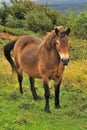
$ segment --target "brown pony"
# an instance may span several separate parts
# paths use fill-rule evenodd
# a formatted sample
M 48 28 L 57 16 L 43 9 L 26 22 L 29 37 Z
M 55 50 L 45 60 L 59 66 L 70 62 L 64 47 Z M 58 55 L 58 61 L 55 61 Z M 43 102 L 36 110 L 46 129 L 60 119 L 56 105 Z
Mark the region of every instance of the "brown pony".
M 4 46 L 4 54 L 11 66 L 13 71 L 15 70 L 17 74 L 20 88 L 20 91 L 23 95 L 22 84 L 22 78 L 23 80 L 22 71 L 23 71 L 29 75 L 30 85 L 31 83 L 31 89 L 33 96 L 34 100 L 37 100 L 38 98 L 34 84 L 34 78 L 42 78 L 45 92 L 45 100 L 46 98 L 45 110 L 46 112 L 50 112 L 49 101 L 50 94 L 49 87 L 49 82 L 50 80 L 54 80 L 55 94 L 55 108 L 59 108 L 60 107 L 59 98 L 60 86 L 62 79 L 64 69 L 65 65 L 67 65 L 69 61 L 69 39 L 70 29 L 65 30 L 63 26 L 59 26 L 57 27 L 45 37 L 44 41 L 42 41 L 38 38 L 33 36 L 22 36 L 18 39 L 11 42 Z M 13 48 L 14 50 L 14 58 L 15 62 L 13 61 L 11 57 L 10 52 Z

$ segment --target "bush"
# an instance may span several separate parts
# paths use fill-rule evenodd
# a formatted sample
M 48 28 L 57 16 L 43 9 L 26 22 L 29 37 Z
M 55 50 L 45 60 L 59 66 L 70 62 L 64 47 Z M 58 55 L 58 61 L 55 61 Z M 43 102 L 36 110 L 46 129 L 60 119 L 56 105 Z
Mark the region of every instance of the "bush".
M 56 22 L 56 24 L 54 25 L 61 26 L 59 25 L 65 26 L 66 23 L 65 16 L 61 14 L 57 17 Z M 68 25 L 68 27 L 69 27 L 69 26 Z
M 48 9 L 46 12 L 47 16 L 51 19 L 53 25 L 55 25 L 57 22 L 57 18 L 59 15 L 57 11 L 51 10 Z
M 77 16 L 74 27 L 75 29 L 74 28 L 74 32 L 76 36 L 76 37 L 84 39 L 87 39 L 87 13 L 85 10 L 84 12 L 80 12 Z
M 11 14 L 12 14 L 14 18 L 22 20 L 23 18 L 24 20 L 24 16 L 26 12 L 26 9 L 24 5 L 22 4 L 24 3 L 16 3 L 16 2 L 10 7 L 11 9 Z
M 10 12 L 10 7 L 4 2 L 2 2 L 2 8 L 0 8 L 0 23 L 3 25 L 5 25 L 6 21 L 6 19 L 8 15 L 11 11 Z
M 8 15 L 7 19 L 5 20 L 7 21 L 6 24 L 7 26 L 11 27 L 15 27 L 15 20 L 13 16 L 12 15 Z
M 48 6 L 44 7 L 36 4 L 30 1 L 26 0 L 9 0 L 13 3 L 12 4 L 11 6 L 6 5 L 6 3 L 4 2 L 1 4 L 3 5 L 0 9 L 0 24 L 6 26 L 14 28 L 25 28 L 25 30 L 30 30 L 36 32 L 43 33 L 47 33 L 45 32 L 49 31 L 54 28 L 54 26 L 62 25 L 71 28 L 71 35 L 79 39 L 87 39 L 87 11 L 82 12 L 78 14 L 76 14 L 72 11 L 68 10 L 65 15 L 60 14 L 59 12 L 48 8 Z
M 64 19 L 66 26 L 71 28 L 71 35 L 73 35 L 74 37 L 75 33 L 74 35 L 75 26 L 74 28 L 75 24 L 76 18 L 77 17 L 75 13 L 73 11 L 67 10 L 66 14 L 65 15 L 65 21 Z
M 44 12 L 39 12 L 41 13 L 37 12 L 32 11 L 32 12 L 26 14 L 25 17 L 25 26 L 31 30 L 36 32 L 40 31 L 38 32 L 43 32 L 43 33 L 48 31 L 52 29 L 52 25 L 51 21 L 46 15 Z
M 23 28 L 24 26 L 24 20 L 17 19 L 13 16 L 12 15 L 8 15 L 7 19 L 6 20 L 6 26 L 16 28 Z
M 80 13 L 76 15 L 73 11 L 68 11 L 66 14 L 66 20 L 65 18 L 66 23 L 67 24 L 65 25 L 70 27 L 72 31 L 71 32 L 72 36 L 73 36 L 79 39 L 79 38 L 82 39 L 87 39 L 87 11 L 81 12 Z

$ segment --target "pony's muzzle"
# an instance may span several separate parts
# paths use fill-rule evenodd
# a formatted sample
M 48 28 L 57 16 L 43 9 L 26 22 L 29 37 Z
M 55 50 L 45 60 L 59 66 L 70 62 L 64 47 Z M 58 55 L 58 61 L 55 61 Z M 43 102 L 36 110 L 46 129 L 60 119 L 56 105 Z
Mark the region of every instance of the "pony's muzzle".
M 61 60 L 64 66 L 67 65 L 68 65 L 70 59 L 68 58 L 62 58 Z

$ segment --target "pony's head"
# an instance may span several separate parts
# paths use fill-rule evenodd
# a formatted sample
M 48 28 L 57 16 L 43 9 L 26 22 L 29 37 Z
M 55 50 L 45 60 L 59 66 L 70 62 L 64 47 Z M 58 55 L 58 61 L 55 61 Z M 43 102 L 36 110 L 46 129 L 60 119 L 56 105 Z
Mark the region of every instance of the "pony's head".
M 55 44 L 56 49 L 60 57 L 61 62 L 62 60 L 63 65 L 68 65 L 69 59 L 69 40 L 70 28 L 69 28 L 65 30 L 63 26 L 59 26 L 54 28 L 56 29 L 54 31 L 56 35 Z

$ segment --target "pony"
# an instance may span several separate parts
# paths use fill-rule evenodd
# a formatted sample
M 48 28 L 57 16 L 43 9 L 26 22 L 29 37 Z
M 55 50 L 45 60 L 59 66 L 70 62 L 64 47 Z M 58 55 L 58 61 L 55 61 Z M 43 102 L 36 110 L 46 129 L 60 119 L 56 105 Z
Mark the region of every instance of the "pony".
M 44 39 L 45 40 L 41 40 L 40 38 L 33 36 L 28 35 L 22 36 L 21 36 L 17 39 L 12 41 L 4 46 L 4 54 L 7 60 L 10 64 L 12 68 L 12 71 L 15 71 L 17 74 L 19 84 L 20 88 L 20 93 L 22 93 L 23 95 L 22 84 L 23 77 L 22 73 L 23 71 L 29 75 L 31 90 L 34 100 L 38 100 L 38 96 L 36 92 L 35 85 L 35 78 L 37 78 L 42 79 L 43 83 L 44 90 L 45 94 L 45 108 L 44 110 L 49 113 L 50 113 L 50 107 L 49 102 L 50 94 L 49 85 L 49 81 L 52 80 L 54 81 L 55 95 L 55 107 L 56 109 L 60 108 L 59 93 L 60 95 L 60 86 L 62 79 L 65 66 L 68 65 L 69 61 L 69 40 L 70 28 L 65 29 L 63 26 L 57 26 L 49 33 L 48 33 Z M 13 50 L 14 58 L 14 60 L 12 59 L 10 51 Z

